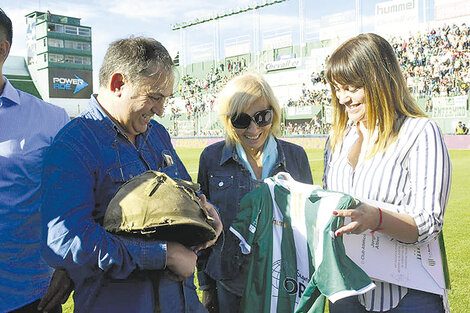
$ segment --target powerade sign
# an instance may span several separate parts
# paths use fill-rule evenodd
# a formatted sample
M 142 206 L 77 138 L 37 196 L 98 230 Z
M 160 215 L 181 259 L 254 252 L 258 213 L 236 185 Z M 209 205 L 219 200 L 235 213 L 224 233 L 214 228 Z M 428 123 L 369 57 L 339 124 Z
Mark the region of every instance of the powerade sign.
M 67 69 L 49 69 L 49 96 L 52 98 L 89 98 L 92 92 L 92 71 Z
M 87 83 L 77 75 L 73 75 L 75 76 L 75 78 L 53 77 L 53 89 L 72 90 L 73 88 L 73 94 L 77 93 L 88 86 L 88 83 Z M 75 86 L 74 88 L 72 87 Z

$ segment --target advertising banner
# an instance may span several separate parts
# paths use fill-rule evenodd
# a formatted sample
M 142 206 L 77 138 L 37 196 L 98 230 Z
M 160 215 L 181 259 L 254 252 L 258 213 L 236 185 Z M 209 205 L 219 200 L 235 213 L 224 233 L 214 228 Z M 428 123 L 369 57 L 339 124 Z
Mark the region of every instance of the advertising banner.
M 436 21 L 450 19 L 470 15 L 470 1 L 466 0 L 434 0 L 434 18 Z
M 301 65 L 301 59 L 299 58 L 292 58 L 294 59 L 289 59 L 265 63 L 264 66 L 266 72 L 284 69 L 291 68 L 295 68 Z
M 251 53 L 250 52 L 250 42 L 243 42 L 245 43 L 240 43 L 232 45 L 226 45 L 224 46 L 225 56 L 226 58 L 234 56 L 242 55 Z
M 273 38 L 269 38 L 265 39 L 262 40 L 263 50 L 269 50 L 276 49 L 284 47 L 292 46 L 292 34 L 288 34 L 284 35 L 281 35 Z
M 409 29 L 418 23 L 419 12 L 418 9 L 418 0 L 396 0 L 392 1 L 389 1 L 377 3 L 375 7 L 375 32 L 389 34 L 400 30 Z
M 49 98 L 89 98 L 93 91 L 92 76 L 92 71 L 86 70 L 65 69 L 51 68 L 49 70 Z
M 459 118 L 467 116 L 467 96 L 457 96 L 453 97 L 432 97 L 432 118 Z

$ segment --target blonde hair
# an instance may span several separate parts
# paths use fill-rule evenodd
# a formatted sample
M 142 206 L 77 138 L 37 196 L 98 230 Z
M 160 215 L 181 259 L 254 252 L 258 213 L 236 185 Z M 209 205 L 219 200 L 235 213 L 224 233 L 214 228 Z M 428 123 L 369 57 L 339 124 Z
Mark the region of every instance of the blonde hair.
M 218 95 L 218 102 L 220 118 L 225 130 L 225 138 L 226 142 L 232 145 L 240 141 L 231 122 L 231 117 L 243 112 L 255 102 L 261 99 L 267 102 L 273 109 L 273 116 L 272 125 L 270 131 L 274 136 L 279 136 L 281 132 L 280 127 L 280 116 L 281 114 L 280 107 L 271 87 L 261 75 L 253 73 L 247 73 L 236 77 L 229 81 Z
M 392 47 L 384 38 L 372 33 L 358 35 L 345 42 L 336 49 L 328 60 L 325 73 L 326 78 L 330 85 L 332 93 L 333 119 L 332 131 L 329 142 L 330 147 L 333 151 L 341 142 L 347 128 L 348 118 L 344 105 L 340 105 L 334 88 L 338 84 L 359 88 L 364 88 L 367 119 L 366 126 L 371 136 L 378 129 L 378 136 L 367 156 L 371 157 L 387 149 L 389 145 L 396 140 L 400 129 L 402 117 L 406 116 L 415 117 L 422 117 L 426 116 L 413 99 L 408 89 L 403 75 Z

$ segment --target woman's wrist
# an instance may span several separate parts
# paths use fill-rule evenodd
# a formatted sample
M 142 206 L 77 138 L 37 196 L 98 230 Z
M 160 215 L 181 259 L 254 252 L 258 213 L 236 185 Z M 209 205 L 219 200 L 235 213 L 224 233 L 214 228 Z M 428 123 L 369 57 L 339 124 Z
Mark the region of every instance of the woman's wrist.
M 376 227 L 371 230 L 371 233 L 382 230 L 383 216 L 383 212 L 381 208 L 379 207 L 377 207 L 378 221 L 376 225 L 377 225 Z

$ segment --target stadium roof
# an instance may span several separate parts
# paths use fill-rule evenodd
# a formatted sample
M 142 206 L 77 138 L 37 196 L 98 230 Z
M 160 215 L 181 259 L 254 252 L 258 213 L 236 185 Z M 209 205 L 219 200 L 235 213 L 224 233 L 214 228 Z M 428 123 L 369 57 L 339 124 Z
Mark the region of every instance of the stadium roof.
M 30 76 L 24 57 L 18 56 L 11 56 L 10 54 L 6 60 L 3 66 L 3 74 L 5 75 L 26 76 L 30 77 Z
M 36 87 L 32 79 L 26 64 L 24 57 L 18 56 L 14 56 L 10 55 L 6 60 L 3 66 L 3 73 L 14 87 L 18 89 L 31 94 L 37 97 L 42 99 L 39 92 Z

